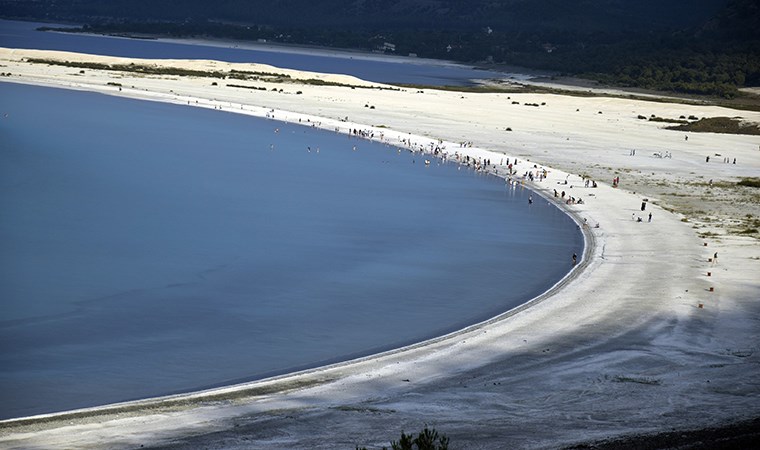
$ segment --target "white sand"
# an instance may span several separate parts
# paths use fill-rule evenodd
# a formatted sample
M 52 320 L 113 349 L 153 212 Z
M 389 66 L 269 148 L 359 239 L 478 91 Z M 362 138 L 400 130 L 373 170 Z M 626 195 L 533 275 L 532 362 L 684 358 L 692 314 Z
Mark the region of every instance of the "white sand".
M 0 48 L 0 71 L 13 73 L 3 80 L 95 91 L 136 98 L 209 107 L 291 121 L 309 121 L 327 129 L 380 127 L 386 141 L 443 139 L 449 152 L 462 151 L 457 142 L 473 141 L 466 153 L 493 159 L 518 158 L 520 175 L 534 164 L 549 168 L 549 178 L 531 186 L 550 198 L 554 188 L 584 200 L 584 204 L 566 206 L 579 222 L 588 221 L 589 248 L 583 263 L 559 286 L 535 301 L 532 306 L 424 345 L 289 376 L 185 396 L 150 400 L 28 420 L 0 422 L 1 448 L 113 448 L 174 444 L 191 448 L 348 448 L 386 445 L 403 431 L 419 431 L 426 423 L 451 437 L 453 448 L 554 448 L 592 439 L 715 425 L 760 415 L 759 349 L 760 326 L 760 240 L 728 233 L 749 215 L 760 216 L 757 193 L 728 186 L 710 189 L 704 183 L 734 182 L 745 176 L 760 176 L 760 138 L 753 136 L 683 133 L 663 129 L 664 124 L 640 120 L 637 116 L 739 116 L 760 123 L 760 113 L 604 97 L 576 97 L 541 94 L 476 94 L 408 89 L 399 91 L 134 74 L 23 63 L 23 57 L 180 66 L 206 70 L 263 70 L 287 73 L 296 78 L 317 78 L 317 74 L 207 61 L 146 61 Z M 323 75 L 325 80 L 356 85 L 366 84 L 347 76 Z M 584 188 L 580 175 L 589 175 L 600 183 L 597 189 Z M 265 91 L 226 87 L 227 83 L 263 86 Z M 509 287 L 509 275 L 489 281 Z M 621 176 L 620 189 L 609 186 L 614 176 Z M 655 158 L 653 152 L 670 152 L 673 158 Z M 639 210 L 643 197 L 650 200 L 646 213 Z M 707 262 L 716 250 L 720 254 L 718 264 Z M 717 234 L 705 240 L 697 235 L 708 230 Z M 738 164 L 721 162 L 727 155 Z

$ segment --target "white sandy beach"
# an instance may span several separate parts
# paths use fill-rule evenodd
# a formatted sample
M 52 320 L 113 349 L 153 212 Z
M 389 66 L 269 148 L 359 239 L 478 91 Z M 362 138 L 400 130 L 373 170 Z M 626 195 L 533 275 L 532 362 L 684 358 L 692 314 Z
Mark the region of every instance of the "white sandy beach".
M 582 262 L 563 282 L 525 307 L 454 334 L 405 349 L 293 375 L 203 392 L 0 423 L 0 448 L 128 448 L 172 445 L 176 448 L 380 448 L 401 434 L 431 426 L 451 438 L 451 448 L 556 448 L 599 439 L 718 425 L 760 416 L 760 241 L 757 234 L 738 234 L 760 216 L 757 189 L 734 186 L 741 177 L 760 177 L 760 136 L 676 132 L 663 128 L 669 124 L 638 119 L 644 117 L 737 117 L 760 124 L 760 113 L 715 107 L 598 96 L 588 97 L 526 93 L 468 93 L 433 90 L 364 88 L 383 86 L 340 75 L 313 74 L 264 66 L 206 61 L 137 60 L 45 51 L 0 49 L 1 80 L 101 92 L 111 95 L 205 107 L 318 126 L 329 130 L 372 129 L 391 144 L 407 138 L 419 144 L 444 141 L 447 151 L 498 160 L 518 158 L 518 175 L 534 168 L 547 168 L 548 178 L 527 185 L 551 200 L 554 188 L 584 200 L 583 204 L 563 205 L 579 224 L 586 221 L 587 249 Z M 152 64 L 208 71 L 236 70 L 278 72 L 299 79 L 319 79 L 355 87 L 215 79 L 197 76 L 151 75 L 27 63 L 24 57 L 119 64 Z M 585 188 L 584 176 L 597 181 L 598 189 Z M 489 281 L 509 289 L 508 276 Z M 266 87 L 264 91 L 230 86 L 226 84 Z M 645 213 L 639 210 L 643 199 L 649 199 Z M 620 177 L 620 187 L 610 186 L 614 177 Z M 472 147 L 460 148 L 459 142 L 472 142 Z M 672 158 L 655 157 L 668 151 Z

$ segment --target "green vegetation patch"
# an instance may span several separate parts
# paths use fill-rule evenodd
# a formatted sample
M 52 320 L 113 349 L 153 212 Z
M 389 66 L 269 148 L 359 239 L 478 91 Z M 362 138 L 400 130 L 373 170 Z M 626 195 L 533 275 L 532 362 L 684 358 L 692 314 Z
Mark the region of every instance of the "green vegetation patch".
M 323 86 L 348 87 L 352 89 L 358 88 L 369 89 L 387 90 L 396 91 L 400 91 L 400 88 L 392 87 L 373 86 L 359 85 L 355 85 L 337 82 L 328 81 L 314 78 L 308 79 L 301 79 L 296 82 L 308 85 Z
M 265 91 L 268 89 L 265 87 L 249 86 L 233 84 L 227 84 L 228 87 L 238 88 L 256 90 Z
M 402 431 L 399 441 L 391 441 L 391 450 L 448 450 L 450 441 L 448 437 L 439 433 L 433 428 L 426 426 L 416 437 L 412 434 L 407 434 Z M 367 448 L 357 446 L 355 450 L 367 450 Z M 387 447 L 383 447 L 383 450 L 387 450 Z
M 229 71 L 228 78 L 245 79 L 250 79 L 250 77 L 270 77 L 275 76 L 279 78 L 284 78 L 288 79 L 292 77 L 286 74 L 266 72 L 256 71 L 243 71 L 234 69 Z
M 467 93 L 515 93 L 536 92 L 542 89 L 519 85 L 507 85 L 503 86 L 490 84 L 482 84 L 467 86 L 449 85 L 437 86 L 435 85 L 400 83 L 393 84 L 402 88 L 415 89 L 420 91 L 429 90 L 449 91 Z
M 686 120 L 680 119 L 674 119 L 664 118 L 656 116 L 655 116 L 648 118 L 648 121 L 655 122 L 673 123 L 680 124 L 686 124 L 690 123 Z
M 109 64 L 89 62 L 85 62 L 63 61 L 48 59 L 28 58 L 27 62 L 32 63 L 97 70 L 104 70 L 128 72 L 155 75 L 192 76 L 205 77 L 224 78 L 230 74 L 219 71 L 204 71 L 171 67 L 163 67 L 146 65 L 126 64 Z
M 62 61 L 49 59 L 28 58 L 26 62 L 37 64 L 43 64 L 68 67 L 127 72 L 151 75 L 186 76 L 253 81 L 261 81 L 273 83 L 293 83 L 318 86 L 327 86 L 348 87 L 352 89 L 359 88 L 386 90 L 400 90 L 399 88 L 356 85 L 328 81 L 314 78 L 306 79 L 293 79 L 290 75 L 278 73 L 266 72 L 233 70 L 227 71 L 208 71 L 162 66 L 130 64 L 110 64 L 87 62 Z M 239 85 L 227 85 L 233 87 L 246 87 Z
M 708 132 L 730 134 L 760 135 L 760 126 L 756 123 L 745 122 L 738 118 L 722 117 L 714 117 L 710 118 L 704 118 L 697 121 L 676 126 L 668 127 L 668 129 L 681 131 L 700 132 Z
M 738 184 L 736 185 L 748 187 L 760 188 L 760 178 L 756 177 L 752 177 L 750 178 L 745 178 L 736 183 Z

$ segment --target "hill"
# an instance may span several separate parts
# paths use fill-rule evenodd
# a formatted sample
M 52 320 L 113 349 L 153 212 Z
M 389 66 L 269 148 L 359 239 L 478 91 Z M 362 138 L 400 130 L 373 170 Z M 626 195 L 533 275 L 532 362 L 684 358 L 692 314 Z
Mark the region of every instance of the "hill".
M 623 0 L 413 0 L 323 0 L 316 2 L 309 0 L 221 0 L 210 2 L 203 0 L 113 0 L 106 2 L 98 0 L 1 0 L 3 16 L 53 20 L 92 21 L 104 20 L 131 21 L 169 21 L 192 20 L 233 21 L 240 24 L 306 28 L 347 27 L 354 29 L 377 29 L 390 30 L 417 27 L 432 29 L 474 30 L 486 27 L 503 31 L 541 31 L 549 29 L 571 31 L 636 31 L 644 33 L 698 25 L 712 17 L 727 5 L 727 0 L 673 0 L 666 2 L 655 0 L 641 0 L 634 2 Z

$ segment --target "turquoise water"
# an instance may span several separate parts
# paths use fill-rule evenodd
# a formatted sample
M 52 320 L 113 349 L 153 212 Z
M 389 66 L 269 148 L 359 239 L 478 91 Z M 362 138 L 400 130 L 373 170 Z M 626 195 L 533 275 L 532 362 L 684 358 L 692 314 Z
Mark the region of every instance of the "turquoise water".
M 507 189 L 503 181 L 448 164 L 424 166 L 417 155 L 392 147 L 310 128 L 217 111 L 110 97 L 100 94 L 0 83 L 0 300 L 0 417 L 7 418 L 192 390 L 279 374 L 397 347 L 449 332 L 503 312 L 546 290 L 569 270 L 570 254 L 582 251 L 582 237 L 573 220 L 545 201 L 527 203 L 528 191 Z

